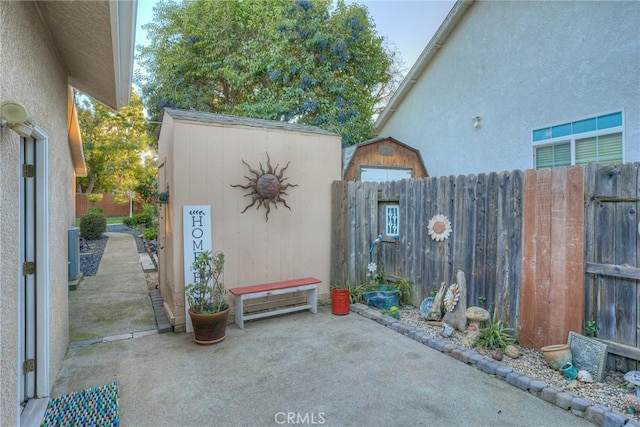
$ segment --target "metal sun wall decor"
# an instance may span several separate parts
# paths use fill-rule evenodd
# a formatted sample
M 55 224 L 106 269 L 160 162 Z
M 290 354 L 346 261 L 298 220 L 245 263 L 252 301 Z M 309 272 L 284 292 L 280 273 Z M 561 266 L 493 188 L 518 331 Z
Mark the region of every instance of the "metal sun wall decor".
M 442 214 L 438 214 L 433 217 L 430 220 L 427 227 L 428 229 L 428 234 L 431 236 L 432 240 L 442 241 L 448 238 L 451 232 L 451 223 L 445 215 Z
M 289 178 L 284 176 L 284 171 L 289 167 L 290 161 L 278 171 L 279 163 L 274 167 L 272 167 L 268 153 L 266 153 L 267 159 L 267 167 L 266 172 L 261 162 L 259 165 L 260 171 L 255 170 L 246 162 L 242 159 L 242 163 L 246 165 L 253 176 L 243 176 L 248 180 L 248 184 L 244 185 L 241 184 L 231 185 L 231 187 L 238 187 L 251 191 L 244 196 L 251 196 L 252 200 L 250 204 L 246 206 L 241 213 L 245 212 L 251 207 L 258 203 L 256 210 L 263 206 L 266 208 L 266 222 L 272 205 L 277 209 L 277 202 L 281 203 L 290 210 L 291 210 L 282 196 L 288 194 L 285 190 L 291 187 L 297 187 L 297 184 L 285 183 Z

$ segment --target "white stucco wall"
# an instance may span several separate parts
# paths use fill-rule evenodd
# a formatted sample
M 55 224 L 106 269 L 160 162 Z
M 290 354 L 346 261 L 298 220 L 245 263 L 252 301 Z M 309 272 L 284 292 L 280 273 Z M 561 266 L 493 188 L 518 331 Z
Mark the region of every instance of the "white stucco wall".
M 391 136 L 420 149 L 430 176 L 454 175 L 531 168 L 533 164 L 531 133 L 533 129 L 591 117 L 599 114 L 623 111 L 625 161 L 640 161 L 640 85 L 638 75 L 640 68 L 640 2 L 479 1 L 472 5 L 410 92 L 388 121 L 378 131 L 379 136 Z M 481 117 L 481 127 L 475 130 L 472 119 L 475 115 Z
M 67 136 L 67 79 L 65 71 L 61 66 L 47 30 L 41 26 L 39 15 L 33 2 L 0 2 L 0 76 L 0 101 L 13 100 L 26 106 L 34 121 L 49 137 L 48 164 L 48 245 L 46 249 L 49 259 L 49 326 L 50 330 L 49 353 L 50 357 L 49 374 L 50 386 L 54 382 L 68 345 L 68 317 L 67 228 L 74 224 L 74 176 Z M 0 425 L 17 425 L 19 412 L 18 379 L 18 317 L 17 312 L 19 269 L 19 189 L 20 172 L 18 135 L 7 128 L 1 128 L 0 136 L 0 296 Z M 40 395 L 47 395 L 50 390 L 40 390 Z

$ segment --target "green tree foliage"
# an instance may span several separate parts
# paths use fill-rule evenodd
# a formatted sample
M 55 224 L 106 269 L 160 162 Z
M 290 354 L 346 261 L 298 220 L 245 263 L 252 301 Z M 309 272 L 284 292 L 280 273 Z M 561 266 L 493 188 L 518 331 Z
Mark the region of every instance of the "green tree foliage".
M 317 126 L 341 134 L 346 145 L 357 143 L 372 136 L 375 108 L 389 96 L 397 79 L 397 54 L 384 47 L 383 38 L 379 36 L 365 6 L 329 0 L 277 0 L 227 1 L 193 0 L 180 3 L 162 2 L 154 10 L 154 21 L 145 26 L 151 44 L 139 48 L 139 63 L 145 71 L 137 76 L 148 111 L 158 120 L 164 107 L 178 108 L 301 123 Z
M 77 107 L 88 176 L 77 178 L 78 192 L 95 193 L 114 192 L 123 200 L 128 200 L 127 193 L 135 190 L 140 183 L 155 182 L 157 174 L 155 154 L 150 146 L 150 138 L 143 112 L 143 104 L 139 96 L 134 91 L 130 104 L 116 112 L 88 97 L 77 94 Z

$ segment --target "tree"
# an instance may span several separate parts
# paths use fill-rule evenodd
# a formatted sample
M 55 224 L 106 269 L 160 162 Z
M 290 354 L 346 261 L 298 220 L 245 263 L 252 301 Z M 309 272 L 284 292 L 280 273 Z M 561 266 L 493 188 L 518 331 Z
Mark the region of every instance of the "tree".
M 139 183 L 154 180 L 157 174 L 155 156 L 150 147 L 150 138 L 143 112 L 142 100 L 134 91 L 129 105 L 116 112 L 92 99 L 77 92 L 76 94 L 78 117 L 81 130 L 85 160 L 87 165 L 87 177 L 77 178 L 78 192 L 91 193 L 113 192 L 117 195 L 123 196 L 134 189 Z
M 394 89 L 395 54 L 384 47 L 383 38 L 379 36 L 365 6 L 355 4 L 347 5 L 341 0 L 332 8 L 333 0 L 260 0 L 250 1 L 234 0 L 224 1 L 194 0 L 181 3 L 162 2 L 154 10 L 154 21 L 145 26 L 151 43 L 139 49 L 138 61 L 145 72 L 137 76 L 145 104 L 151 115 L 159 119 L 164 107 L 188 109 L 314 125 L 341 134 L 346 145 L 357 143 L 372 136 L 374 110 Z

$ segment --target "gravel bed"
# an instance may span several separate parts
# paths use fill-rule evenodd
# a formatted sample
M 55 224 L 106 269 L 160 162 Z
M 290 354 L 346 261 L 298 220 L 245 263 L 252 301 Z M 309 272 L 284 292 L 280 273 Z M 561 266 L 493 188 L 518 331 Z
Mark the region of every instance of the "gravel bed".
M 536 350 L 517 346 L 520 352 L 520 356 L 514 359 L 504 355 L 501 363 L 510 367 L 516 371 L 537 380 L 543 381 L 549 385 L 570 392 L 587 400 L 592 404 L 599 404 L 609 407 L 614 411 L 624 415 L 631 419 L 640 420 L 640 414 L 628 414 L 625 399 L 631 396 L 636 392 L 627 389 L 627 383 L 623 377 L 623 373 L 607 370 L 602 382 L 585 383 L 576 380 L 568 382 L 560 372 L 549 368 L 541 353 Z M 433 336 L 446 339 L 460 347 L 470 348 L 462 342 L 466 336 L 465 332 L 455 331 L 451 337 L 445 338 L 440 333 L 442 327 L 429 325 L 420 315 L 418 309 L 414 307 L 403 307 L 400 311 L 400 321 L 417 329 L 428 333 Z M 482 349 L 475 349 L 480 353 Z
M 81 245 L 80 256 L 80 270 L 84 276 L 95 276 L 97 272 L 104 250 L 108 241 L 108 237 L 106 235 L 102 235 L 99 239 L 91 240 L 85 240 L 89 248 L 83 248 Z M 135 240 L 138 253 L 144 253 L 145 251 L 144 242 L 139 231 L 120 224 L 116 225 L 107 225 L 107 232 L 114 232 L 125 233 L 133 235 Z

